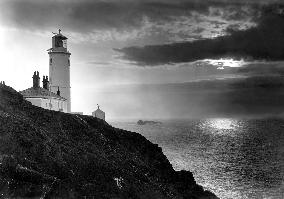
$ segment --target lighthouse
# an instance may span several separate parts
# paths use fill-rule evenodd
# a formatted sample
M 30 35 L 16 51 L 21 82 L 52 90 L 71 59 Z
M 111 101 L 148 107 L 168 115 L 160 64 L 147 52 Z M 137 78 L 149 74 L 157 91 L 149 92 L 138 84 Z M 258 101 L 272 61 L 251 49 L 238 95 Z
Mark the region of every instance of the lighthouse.
M 49 58 L 49 78 L 50 91 L 54 93 L 60 92 L 60 96 L 61 96 L 67 100 L 67 112 L 71 112 L 71 99 L 70 88 L 71 90 L 70 83 L 70 57 L 71 53 L 68 51 L 67 46 L 67 40 L 68 38 L 61 34 L 60 28 L 58 33 L 54 33 L 54 35 L 52 38 L 52 46 L 53 47 L 48 50 Z

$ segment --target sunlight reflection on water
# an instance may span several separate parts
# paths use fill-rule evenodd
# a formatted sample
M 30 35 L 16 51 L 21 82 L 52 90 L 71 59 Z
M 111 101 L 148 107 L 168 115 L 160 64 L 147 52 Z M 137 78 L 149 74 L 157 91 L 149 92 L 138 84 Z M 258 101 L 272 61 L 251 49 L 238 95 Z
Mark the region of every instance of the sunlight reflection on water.
M 227 118 L 213 118 L 215 119 L 210 119 L 206 120 L 203 124 L 209 127 L 218 129 L 222 130 L 220 129 L 229 129 L 236 130 L 237 126 L 238 126 L 237 121 L 238 120 L 235 120 Z
M 198 128 L 202 131 L 210 134 L 217 135 L 226 135 L 232 137 L 237 136 L 237 134 L 241 133 L 243 129 L 242 130 L 242 125 L 240 121 L 235 119 L 227 118 L 212 118 L 208 119 L 202 120 L 198 123 Z
M 284 120 L 280 119 L 246 120 L 239 120 L 227 118 L 213 118 L 193 121 L 171 121 L 165 122 L 161 125 L 144 126 L 124 124 L 119 125 L 119 127 L 138 132 L 145 136 L 146 138 L 162 147 L 163 151 L 176 170 L 186 169 L 192 171 L 197 182 L 215 193 L 222 199 L 280 199 L 284 198 L 284 189 L 283 185 L 284 179 Z

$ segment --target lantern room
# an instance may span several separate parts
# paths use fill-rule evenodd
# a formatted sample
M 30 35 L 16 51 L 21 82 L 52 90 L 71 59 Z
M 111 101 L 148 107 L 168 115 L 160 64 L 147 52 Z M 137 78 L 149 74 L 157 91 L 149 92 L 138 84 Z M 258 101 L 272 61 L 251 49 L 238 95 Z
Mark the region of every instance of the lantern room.
M 67 50 L 67 39 L 69 39 L 61 34 L 61 30 L 59 28 L 59 33 L 55 33 L 57 34 L 53 36 L 52 39 L 52 49 L 60 49 L 65 48 L 63 49 Z

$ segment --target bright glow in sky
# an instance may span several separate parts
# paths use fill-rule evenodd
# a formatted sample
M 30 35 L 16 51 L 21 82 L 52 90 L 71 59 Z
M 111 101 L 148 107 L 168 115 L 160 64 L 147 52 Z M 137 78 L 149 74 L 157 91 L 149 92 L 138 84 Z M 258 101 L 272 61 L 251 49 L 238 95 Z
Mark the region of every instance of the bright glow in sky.
M 219 67 L 216 69 L 220 69 L 223 70 L 225 66 L 226 67 L 240 67 L 246 64 L 247 63 L 243 60 L 235 60 L 231 58 L 224 59 L 222 58 L 218 60 L 214 59 L 207 59 L 203 61 L 210 63 L 208 64 L 210 64 L 214 66 L 215 66 Z
M 0 41 L 1 45 L 0 47 L 1 59 L 1 69 L 0 78 L 5 81 L 9 85 L 13 87 L 17 90 L 22 90 L 27 88 L 31 86 L 31 78 L 33 71 L 37 70 L 41 72 L 41 75 L 45 75 L 48 74 L 48 58 L 46 50 L 49 45 L 49 38 L 45 38 L 37 35 L 30 32 L 5 27 L 1 27 L 0 30 L 1 37 Z

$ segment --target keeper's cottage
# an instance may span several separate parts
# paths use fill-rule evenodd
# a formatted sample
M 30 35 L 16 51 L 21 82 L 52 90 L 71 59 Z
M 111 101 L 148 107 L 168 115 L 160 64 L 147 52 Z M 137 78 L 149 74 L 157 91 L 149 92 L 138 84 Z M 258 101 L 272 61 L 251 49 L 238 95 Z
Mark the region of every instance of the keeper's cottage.
M 58 111 L 67 112 L 67 99 L 61 96 L 60 90 L 58 89 L 55 94 L 49 90 L 49 83 L 48 78 L 47 76 L 43 76 L 43 87 L 40 87 L 40 81 L 39 72 L 35 70 L 33 77 L 33 85 L 32 87 L 25 90 L 21 91 L 20 92 L 26 100 L 31 102 L 33 105 L 47 109 L 52 110 Z

